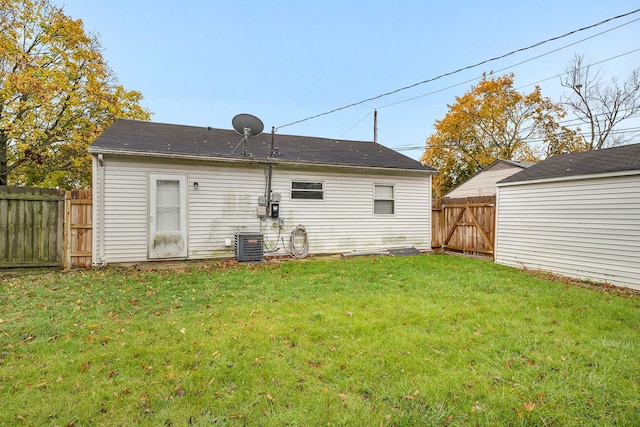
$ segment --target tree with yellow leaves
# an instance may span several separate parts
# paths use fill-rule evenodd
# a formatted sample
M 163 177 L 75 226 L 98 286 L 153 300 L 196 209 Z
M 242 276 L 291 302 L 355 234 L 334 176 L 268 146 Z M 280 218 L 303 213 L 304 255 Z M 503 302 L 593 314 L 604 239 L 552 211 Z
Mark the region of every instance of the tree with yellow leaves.
M 142 96 L 139 92 L 126 90 L 119 84 L 102 56 L 100 43 L 95 36 L 86 34 L 81 20 L 74 20 L 64 14 L 62 9 L 54 6 L 47 0 L 0 0 L 0 185 L 14 184 L 47 187 L 59 186 L 65 188 L 91 185 L 91 161 L 86 149 L 90 142 L 117 118 L 148 120 L 151 114 L 139 105 Z
M 449 110 L 444 119 L 436 121 L 435 128 L 436 132 L 427 138 L 427 146 L 421 160 L 440 171 L 433 179 L 434 196 L 439 197 L 458 184 L 464 181 L 497 159 L 528 161 L 539 161 L 553 154 L 585 150 L 584 144 L 574 131 L 562 126 L 557 121 L 566 114 L 561 106 L 553 103 L 549 99 L 542 96 L 538 86 L 529 94 L 518 93 L 513 87 L 514 74 L 497 77 L 489 77 L 485 74 L 478 84 L 461 97 L 456 97 L 456 103 L 448 106 Z

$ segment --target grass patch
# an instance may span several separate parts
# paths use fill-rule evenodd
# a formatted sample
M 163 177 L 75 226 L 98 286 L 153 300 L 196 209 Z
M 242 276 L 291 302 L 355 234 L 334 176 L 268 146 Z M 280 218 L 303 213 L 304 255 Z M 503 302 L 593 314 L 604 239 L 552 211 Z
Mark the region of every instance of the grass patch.
M 409 257 L 374 257 L 260 264 L 218 265 L 181 272 L 108 269 L 3 278 L 0 289 L 0 425 L 286 425 L 297 426 L 320 425 L 640 425 L 640 298 L 549 281 L 485 261 L 448 256 L 430 255 Z

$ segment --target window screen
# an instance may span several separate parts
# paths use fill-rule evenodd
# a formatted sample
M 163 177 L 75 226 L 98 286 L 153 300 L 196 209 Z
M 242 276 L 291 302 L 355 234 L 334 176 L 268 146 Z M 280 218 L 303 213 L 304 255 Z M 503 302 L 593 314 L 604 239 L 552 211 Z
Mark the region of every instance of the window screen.
M 291 199 L 300 199 L 323 200 L 323 182 L 291 182 Z
M 375 185 L 374 190 L 374 214 L 387 214 L 387 215 L 395 213 L 394 206 L 394 186 L 390 185 Z

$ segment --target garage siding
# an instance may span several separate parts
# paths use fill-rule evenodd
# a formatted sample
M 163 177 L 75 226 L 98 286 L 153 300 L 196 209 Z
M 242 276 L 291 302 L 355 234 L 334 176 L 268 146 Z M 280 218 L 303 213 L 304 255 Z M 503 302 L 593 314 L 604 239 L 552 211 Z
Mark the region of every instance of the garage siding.
M 496 263 L 515 267 L 541 270 L 576 278 L 640 289 L 640 175 L 635 175 L 560 180 L 532 183 L 527 181 L 498 186 L 497 207 Z

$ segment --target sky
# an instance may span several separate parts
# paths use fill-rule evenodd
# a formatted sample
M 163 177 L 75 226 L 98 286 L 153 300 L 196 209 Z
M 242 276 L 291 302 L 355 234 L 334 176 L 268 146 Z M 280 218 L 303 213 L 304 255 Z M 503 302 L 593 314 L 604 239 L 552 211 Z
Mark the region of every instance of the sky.
M 602 73 L 604 82 L 616 77 L 623 82 L 640 64 L 640 12 L 581 31 L 575 31 L 640 8 L 638 1 L 566 0 L 509 1 L 295 0 L 49 0 L 70 17 L 83 20 L 85 32 L 96 34 L 104 49 L 102 54 L 123 87 L 143 93 L 142 106 L 152 112 L 151 121 L 228 129 L 235 114 L 251 114 L 261 119 L 267 133 L 275 126 L 277 134 L 302 135 L 344 140 L 372 141 L 374 137 L 374 110 L 377 110 L 377 142 L 418 160 L 423 155 L 426 138 L 434 132 L 435 121 L 444 118 L 450 104 L 476 84 L 483 73 L 515 74 L 515 88 L 529 94 L 539 84 L 543 95 L 558 103 L 566 92 L 559 79 L 576 55 L 584 55 L 584 60 Z M 539 45 L 496 60 L 491 59 L 540 43 Z M 622 129 L 638 126 L 622 122 Z M 574 31 L 571 35 L 542 43 Z

